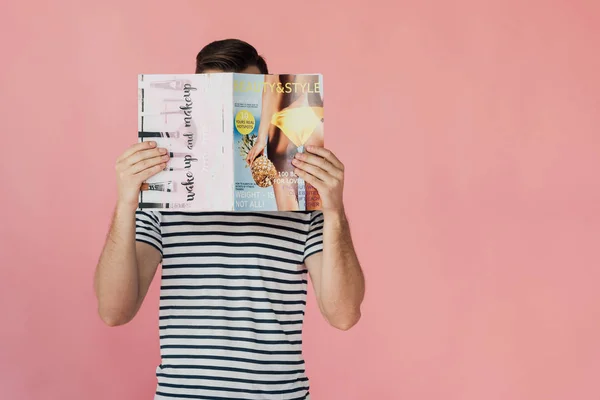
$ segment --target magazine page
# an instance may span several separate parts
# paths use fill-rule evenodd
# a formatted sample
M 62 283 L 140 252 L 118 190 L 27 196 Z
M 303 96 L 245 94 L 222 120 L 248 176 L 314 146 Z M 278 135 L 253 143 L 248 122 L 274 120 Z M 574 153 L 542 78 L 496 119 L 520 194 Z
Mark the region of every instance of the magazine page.
M 297 152 L 304 152 L 307 145 L 324 147 L 324 134 L 323 130 L 324 118 L 322 76 L 317 74 L 293 75 L 268 75 L 234 74 L 233 85 L 234 146 L 236 151 L 234 155 L 235 194 L 234 207 L 236 211 L 300 211 L 321 209 L 321 202 L 317 190 L 294 175 L 294 167 L 291 162 Z
M 171 157 L 165 169 L 146 181 L 142 186 L 139 198 L 139 209 L 203 211 L 219 210 L 226 211 L 233 209 L 233 195 L 232 138 L 230 134 L 232 128 L 229 119 L 231 112 L 232 74 L 187 74 L 183 75 L 139 75 L 138 80 L 138 141 L 156 141 L 159 147 L 167 148 Z

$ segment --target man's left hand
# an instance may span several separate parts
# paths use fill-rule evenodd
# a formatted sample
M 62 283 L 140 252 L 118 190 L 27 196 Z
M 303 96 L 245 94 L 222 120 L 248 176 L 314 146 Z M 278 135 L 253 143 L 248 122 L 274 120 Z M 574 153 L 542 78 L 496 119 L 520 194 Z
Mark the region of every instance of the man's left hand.
M 297 153 L 292 163 L 296 168 L 294 172 L 299 177 L 317 189 L 322 202 L 322 209 L 323 213 L 336 212 L 343 212 L 344 165 L 339 160 L 330 150 L 322 147 L 306 146 L 306 153 Z

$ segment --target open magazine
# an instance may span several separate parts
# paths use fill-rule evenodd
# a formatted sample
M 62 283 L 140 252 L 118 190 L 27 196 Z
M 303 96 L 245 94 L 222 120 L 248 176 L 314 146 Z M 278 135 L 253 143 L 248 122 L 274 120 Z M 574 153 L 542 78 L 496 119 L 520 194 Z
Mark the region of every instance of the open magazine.
M 267 75 L 224 73 L 210 74 L 138 75 L 138 141 L 156 141 L 159 147 L 167 148 L 171 157 L 165 169 L 146 181 L 142 186 L 139 197 L 139 209 L 195 211 L 290 211 L 319 210 L 322 203 L 315 188 L 296 176 L 291 161 L 297 152 L 303 152 L 306 145 L 324 146 L 323 124 L 324 120 L 322 76 L 317 74 L 289 75 Z

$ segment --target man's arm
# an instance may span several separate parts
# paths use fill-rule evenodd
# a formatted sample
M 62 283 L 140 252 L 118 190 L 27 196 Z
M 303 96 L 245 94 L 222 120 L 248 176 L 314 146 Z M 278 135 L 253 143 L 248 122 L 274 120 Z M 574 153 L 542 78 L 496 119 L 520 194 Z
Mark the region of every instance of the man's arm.
M 126 150 L 118 159 L 116 163 L 118 190 L 118 200 L 110 229 L 95 272 L 94 283 L 95 291 L 98 302 L 98 312 L 103 321 L 110 326 L 122 325 L 130 321 L 137 313 L 144 299 L 162 256 L 160 250 L 161 246 L 159 221 L 153 219 L 148 215 L 147 221 L 140 220 L 141 230 L 148 230 L 144 234 L 149 244 L 136 241 L 136 212 L 141 185 L 147 179 L 164 169 L 169 157 L 165 148 L 157 148 L 156 142 L 150 141 L 135 144 Z
M 361 317 L 360 306 L 363 300 L 365 291 L 365 280 L 351 238 L 349 225 L 344 211 L 343 200 L 344 166 L 331 151 L 320 147 L 306 146 L 307 153 L 298 153 L 292 163 L 296 168 L 295 173 L 318 190 L 322 203 L 322 217 L 324 221 L 322 230 L 323 244 L 323 251 L 307 256 L 305 263 L 311 277 L 321 312 L 330 324 L 340 329 L 347 330 L 356 324 Z
M 308 257 L 305 262 L 311 278 L 321 313 L 331 325 L 339 329 L 348 330 L 358 322 L 361 316 L 360 306 L 364 298 L 365 288 L 364 277 L 352 243 L 348 221 L 343 213 L 324 215 L 323 238 L 323 250 Z
M 117 206 L 114 214 L 113 221 L 97 266 L 95 276 L 95 290 L 98 302 L 98 312 L 102 320 L 109 326 L 115 326 L 122 325 L 132 320 L 137 313 L 147 293 L 161 259 L 161 254 L 155 247 L 143 242 L 136 242 L 135 235 L 135 209 L 121 208 Z

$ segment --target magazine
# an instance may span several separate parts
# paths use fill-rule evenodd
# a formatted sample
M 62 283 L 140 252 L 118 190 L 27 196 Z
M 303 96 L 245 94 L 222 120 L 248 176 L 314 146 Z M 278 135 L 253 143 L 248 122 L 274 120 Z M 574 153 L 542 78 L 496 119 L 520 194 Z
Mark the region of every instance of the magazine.
M 165 169 L 146 181 L 142 186 L 139 197 L 139 210 L 220 211 L 299 211 L 321 209 L 321 201 L 315 188 L 294 174 L 294 167 L 291 162 L 297 152 L 304 152 L 307 145 L 323 147 L 324 143 L 323 129 L 324 119 L 322 74 L 268 75 L 225 73 L 210 74 L 138 75 L 138 141 L 156 141 L 157 146 L 168 150 L 170 159 Z

